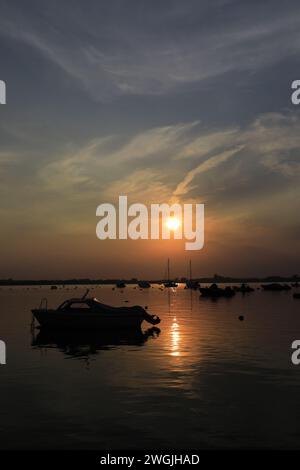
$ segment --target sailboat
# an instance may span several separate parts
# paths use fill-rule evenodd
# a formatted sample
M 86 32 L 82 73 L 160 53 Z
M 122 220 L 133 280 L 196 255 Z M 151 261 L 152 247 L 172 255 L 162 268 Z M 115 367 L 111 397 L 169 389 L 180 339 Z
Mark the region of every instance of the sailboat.
M 189 262 L 189 280 L 186 281 L 186 288 L 188 289 L 192 289 L 197 290 L 200 286 L 199 282 L 195 280 L 192 280 L 192 268 L 191 259 Z
M 168 281 L 163 283 L 166 288 L 174 288 L 178 287 L 178 284 L 175 282 L 170 280 L 170 261 L 168 257 L 167 271 L 168 269 Z

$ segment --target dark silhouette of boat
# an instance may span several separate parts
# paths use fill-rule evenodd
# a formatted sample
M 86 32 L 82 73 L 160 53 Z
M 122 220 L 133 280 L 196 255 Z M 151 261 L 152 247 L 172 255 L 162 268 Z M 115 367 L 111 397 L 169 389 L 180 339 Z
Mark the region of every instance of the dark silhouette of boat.
M 295 299 L 300 299 L 300 293 L 294 293 L 293 296 Z
M 56 309 L 48 309 L 46 304 L 44 305 L 42 300 L 40 307 L 31 311 L 42 327 L 61 329 L 130 329 L 140 328 L 144 320 L 153 325 L 160 323 L 159 316 L 149 314 L 142 306 L 124 307 L 113 307 L 102 303 L 95 298 L 87 298 L 88 290 L 83 297 L 66 300 Z
M 244 283 L 242 283 L 241 286 L 235 286 L 233 287 L 236 292 L 247 293 L 254 292 L 255 290 L 255 289 Z
M 291 287 L 289 285 L 285 284 L 276 283 L 272 283 L 270 284 L 262 284 L 261 286 L 264 290 L 269 291 L 286 291 L 291 290 Z
M 178 284 L 176 282 L 172 281 L 168 281 L 164 283 L 164 287 L 169 288 L 177 288 L 178 286 Z
M 57 288 L 57 286 L 56 285 L 52 285 L 51 288 L 51 290 L 56 290 Z
M 201 294 L 201 296 L 206 297 L 216 298 L 223 297 L 228 297 L 226 298 L 233 297 L 235 294 L 235 290 L 228 286 L 224 288 L 219 288 L 215 283 L 208 287 L 200 287 L 199 290 Z
M 119 281 L 116 283 L 116 287 L 119 288 L 125 288 L 126 286 L 126 285 L 123 281 Z
M 294 287 L 296 288 L 300 287 L 300 284 L 297 282 L 291 284 L 293 288 Z
M 186 285 L 185 288 L 190 289 L 196 290 L 200 288 L 200 283 L 198 281 L 192 280 L 191 279 L 186 281 Z
M 79 359 L 87 359 L 91 356 L 95 355 L 102 350 L 110 350 L 123 345 L 134 346 L 138 346 L 142 347 L 149 338 L 154 338 L 158 337 L 160 333 L 160 329 L 156 327 L 152 327 L 145 331 L 140 329 L 130 330 L 108 330 L 100 332 L 93 330 L 85 330 L 81 331 L 73 330 L 62 330 L 41 328 L 37 335 L 33 332 L 31 344 L 33 348 L 48 349 L 58 349 L 66 355 Z
M 151 284 L 147 281 L 138 281 L 138 286 L 141 288 L 150 288 L 151 286 Z

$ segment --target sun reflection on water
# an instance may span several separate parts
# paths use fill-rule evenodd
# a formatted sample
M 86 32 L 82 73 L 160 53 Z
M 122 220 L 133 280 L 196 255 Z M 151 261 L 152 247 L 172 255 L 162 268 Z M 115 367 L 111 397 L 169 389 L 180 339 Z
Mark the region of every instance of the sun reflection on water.
M 177 357 L 181 356 L 179 346 L 180 348 L 180 337 L 181 339 L 180 332 L 180 328 L 176 318 L 175 316 L 171 325 L 171 355 Z

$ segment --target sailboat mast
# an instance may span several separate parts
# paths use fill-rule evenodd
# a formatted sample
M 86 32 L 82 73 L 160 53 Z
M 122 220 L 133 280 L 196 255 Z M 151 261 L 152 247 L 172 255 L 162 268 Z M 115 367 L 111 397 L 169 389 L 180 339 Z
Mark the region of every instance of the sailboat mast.
M 170 279 L 170 261 L 168 257 L 168 263 L 167 267 L 168 271 L 168 282 Z

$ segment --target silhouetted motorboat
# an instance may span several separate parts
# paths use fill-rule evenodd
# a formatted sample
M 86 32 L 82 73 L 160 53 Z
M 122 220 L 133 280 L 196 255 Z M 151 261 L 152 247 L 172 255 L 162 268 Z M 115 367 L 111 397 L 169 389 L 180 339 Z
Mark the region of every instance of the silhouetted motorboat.
M 205 297 L 217 298 L 222 297 L 231 297 L 235 295 L 235 291 L 230 287 L 228 286 L 224 288 L 219 288 L 215 283 L 208 287 L 200 287 L 199 290 L 202 296 Z
M 32 313 L 42 327 L 61 329 L 82 329 L 115 328 L 121 329 L 140 328 L 144 320 L 154 325 L 161 323 L 158 316 L 149 314 L 142 306 L 124 307 L 115 307 L 104 304 L 95 298 L 86 298 L 88 292 L 81 298 L 73 298 L 65 301 L 56 309 L 48 309 L 46 304 L 43 309 L 42 301 L 39 309 L 33 309 Z
M 138 284 L 139 287 L 142 288 L 150 288 L 151 286 L 151 284 L 147 281 L 139 281 Z
M 282 291 L 291 290 L 291 288 L 289 285 L 285 284 L 276 283 L 272 283 L 270 284 L 262 284 L 261 286 L 264 290 L 271 291 Z

